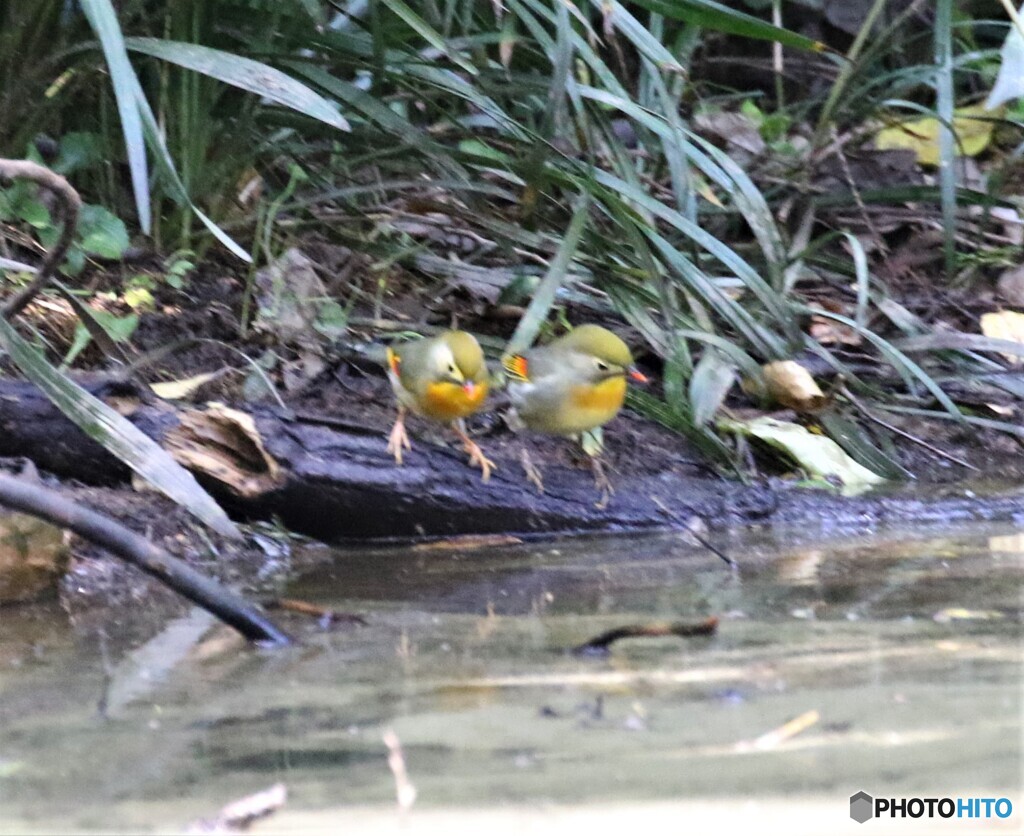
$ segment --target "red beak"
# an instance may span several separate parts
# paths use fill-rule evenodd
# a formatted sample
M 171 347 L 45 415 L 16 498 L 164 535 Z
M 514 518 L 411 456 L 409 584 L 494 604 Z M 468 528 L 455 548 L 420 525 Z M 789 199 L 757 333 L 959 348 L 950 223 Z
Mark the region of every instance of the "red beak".
M 627 369 L 630 378 L 635 382 L 644 384 L 649 383 L 649 378 L 641 372 L 636 367 L 632 366 Z
M 467 396 L 471 398 L 474 396 L 476 385 L 472 380 L 465 382 L 462 388 Z

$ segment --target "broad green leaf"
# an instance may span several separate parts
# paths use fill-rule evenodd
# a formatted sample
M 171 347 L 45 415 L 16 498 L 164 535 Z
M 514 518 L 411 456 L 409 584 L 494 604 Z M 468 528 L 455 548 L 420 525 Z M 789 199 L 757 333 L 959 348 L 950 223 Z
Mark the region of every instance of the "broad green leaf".
M 702 426 L 710 422 L 736 380 L 736 365 L 728 360 L 725 356 L 712 348 L 707 348 L 697 365 L 689 385 L 689 399 L 692 406 L 694 424 Z
M 117 260 L 123 256 L 129 245 L 129 237 L 124 222 L 102 206 L 87 204 L 82 206 L 79 217 L 79 226 L 80 246 L 86 252 L 106 259 Z
M 52 367 L 38 350 L 20 336 L 10 323 L 0 317 L 0 343 L 20 370 L 76 425 L 139 475 L 222 535 L 238 540 L 242 535 L 217 503 L 201 487 L 190 472 L 176 462 L 169 453 L 111 408 Z
M 92 132 L 71 132 L 61 137 L 58 158 L 52 167 L 57 173 L 68 175 L 101 163 L 106 159 L 106 153 L 100 135 Z

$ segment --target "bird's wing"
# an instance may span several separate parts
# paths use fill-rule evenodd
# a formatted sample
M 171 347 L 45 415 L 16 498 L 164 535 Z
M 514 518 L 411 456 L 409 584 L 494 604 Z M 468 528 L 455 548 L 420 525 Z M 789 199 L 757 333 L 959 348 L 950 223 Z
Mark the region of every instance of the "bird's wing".
M 511 380 L 518 382 L 530 382 L 530 365 L 528 360 L 523 354 L 511 354 L 502 357 L 502 365 Z
M 398 354 L 390 345 L 386 350 L 386 355 L 388 367 L 392 373 L 396 376 L 400 374 L 401 359 Z

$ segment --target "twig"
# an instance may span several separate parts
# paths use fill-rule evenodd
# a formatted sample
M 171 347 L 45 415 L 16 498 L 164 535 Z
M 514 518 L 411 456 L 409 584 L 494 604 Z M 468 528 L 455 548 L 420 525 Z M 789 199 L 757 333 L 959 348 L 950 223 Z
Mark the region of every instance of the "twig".
M 844 384 L 839 389 L 863 415 L 873 422 L 909 441 L 923 447 L 934 454 L 975 472 L 980 472 L 979 468 L 926 442 L 922 439 L 880 418 L 874 414 L 857 398 L 849 390 Z
M 265 603 L 267 609 L 277 609 L 317 618 L 320 625 L 325 629 L 333 625 L 341 623 L 367 626 L 368 622 L 363 616 L 352 613 L 339 612 L 301 599 L 277 598 Z
M 399 808 L 404 812 L 410 809 L 415 801 L 417 794 L 416 788 L 409 779 L 404 757 L 399 739 L 394 731 L 388 727 L 383 734 L 383 741 L 388 750 L 388 765 L 393 775 L 396 786 L 396 795 Z
M 573 653 L 577 655 L 607 655 L 610 644 L 625 638 L 674 636 L 681 637 L 708 636 L 716 633 L 719 621 L 718 617 L 710 617 L 704 621 L 697 623 L 654 623 L 642 625 L 627 625 L 607 631 L 574 648 Z
M 0 474 L 0 504 L 37 517 L 69 530 L 106 549 L 115 556 L 135 566 L 208 611 L 252 641 L 261 641 L 276 645 L 287 645 L 291 641 L 288 637 L 241 596 L 201 574 L 141 536 L 105 516 L 68 500 L 54 491 L 5 474 Z
M 691 536 L 702 546 L 710 551 L 726 563 L 729 567 L 734 569 L 738 568 L 738 563 L 698 534 L 668 508 L 666 504 L 657 496 L 650 496 L 653 503 L 667 516 L 681 525 L 686 531 Z
M 34 162 L 26 160 L 0 159 L 0 180 L 8 181 L 20 178 L 29 179 L 54 194 L 60 207 L 60 217 L 63 223 L 60 237 L 40 266 L 34 279 L 0 308 L 0 315 L 9 319 L 21 312 L 33 299 L 42 290 L 51 282 L 57 269 L 70 247 L 77 225 L 81 202 L 79 195 L 65 178 Z

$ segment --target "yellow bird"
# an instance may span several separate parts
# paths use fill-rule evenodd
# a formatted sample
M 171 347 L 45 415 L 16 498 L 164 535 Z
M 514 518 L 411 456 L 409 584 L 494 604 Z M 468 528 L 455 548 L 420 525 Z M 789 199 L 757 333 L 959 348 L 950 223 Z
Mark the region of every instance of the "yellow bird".
M 572 437 L 595 430 L 614 418 L 624 404 L 628 377 L 640 383 L 648 380 L 635 366 L 629 348 L 619 337 L 603 327 L 587 323 L 547 345 L 503 357 L 502 362 L 509 378 L 508 389 L 514 412 L 513 418 L 530 429 L 547 434 Z M 585 447 L 594 469 L 596 484 L 603 494 L 602 502 L 606 503 L 612 488 L 598 460 L 599 450 L 592 452 Z M 524 448 L 524 466 L 530 479 L 543 492 L 543 483 Z
M 402 465 L 402 450 L 412 448 L 404 424 L 407 411 L 437 421 L 450 424 L 462 442 L 465 450 L 470 456 L 469 465 L 481 467 L 483 481 L 487 481 L 495 465 L 467 435 L 463 418 L 480 410 L 486 399 L 489 387 L 489 375 L 481 348 L 475 337 L 465 331 L 447 331 L 435 337 L 407 342 L 387 348 L 388 376 L 398 402 L 398 416 L 389 436 L 387 451 L 394 455 L 397 464 Z

